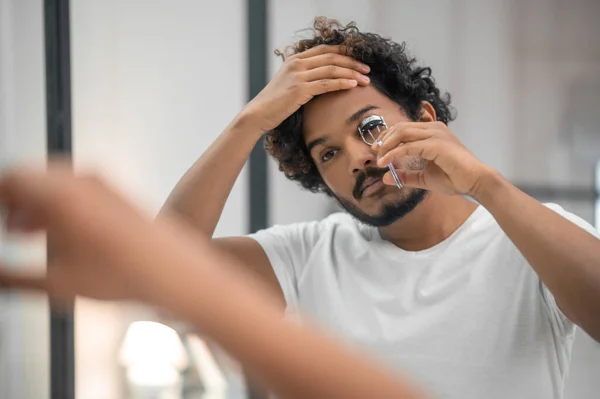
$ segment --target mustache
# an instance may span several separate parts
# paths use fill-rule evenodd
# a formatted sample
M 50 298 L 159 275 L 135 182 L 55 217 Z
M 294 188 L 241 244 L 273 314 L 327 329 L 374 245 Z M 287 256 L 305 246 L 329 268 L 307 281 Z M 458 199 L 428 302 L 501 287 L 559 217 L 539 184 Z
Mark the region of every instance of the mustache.
M 352 194 L 355 199 L 358 200 L 362 197 L 362 187 L 364 183 L 367 178 L 382 178 L 389 169 L 387 168 L 366 168 L 368 169 L 361 170 L 358 174 Z

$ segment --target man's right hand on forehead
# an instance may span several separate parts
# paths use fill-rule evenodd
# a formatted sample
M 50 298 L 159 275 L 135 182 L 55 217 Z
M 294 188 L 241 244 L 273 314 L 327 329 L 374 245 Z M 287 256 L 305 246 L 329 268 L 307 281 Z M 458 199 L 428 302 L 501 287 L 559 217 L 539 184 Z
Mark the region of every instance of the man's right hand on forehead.
M 241 112 L 242 118 L 263 133 L 272 130 L 301 107 L 316 96 L 329 92 L 352 89 L 358 85 L 364 86 L 368 85 L 370 81 L 367 75 L 370 70 L 368 66 L 344 54 L 344 49 L 339 46 L 321 45 L 287 57 L 282 66 L 270 82 Z

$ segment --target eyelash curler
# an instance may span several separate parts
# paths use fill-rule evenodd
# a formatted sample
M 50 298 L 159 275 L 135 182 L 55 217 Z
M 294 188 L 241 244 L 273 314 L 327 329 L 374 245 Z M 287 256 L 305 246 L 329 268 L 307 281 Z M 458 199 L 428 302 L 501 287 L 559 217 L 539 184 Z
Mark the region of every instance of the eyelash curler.
M 387 125 L 383 117 L 378 115 L 374 115 L 363 119 L 358 127 L 358 131 L 362 139 L 366 144 L 370 146 L 376 142 L 380 146 L 382 145 L 382 141 L 378 139 L 379 135 L 383 130 L 387 129 Z M 388 163 L 388 167 L 396 185 L 400 190 L 404 187 L 400 180 L 392 163 Z M 378 130 L 375 136 L 372 132 L 373 128 Z M 371 141 L 366 137 L 370 137 Z

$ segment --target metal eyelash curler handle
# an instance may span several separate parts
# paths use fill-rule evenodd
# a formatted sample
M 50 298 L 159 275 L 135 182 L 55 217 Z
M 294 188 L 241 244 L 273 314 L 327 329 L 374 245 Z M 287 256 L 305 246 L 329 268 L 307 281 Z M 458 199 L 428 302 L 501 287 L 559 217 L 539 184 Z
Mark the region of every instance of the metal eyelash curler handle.
M 389 162 L 388 167 L 396 185 L 399 189 L 402 189 L 404 187 L 399 178 L 396 171 L 395 172 L 395 168 L 391 162 L 390 164 Z M 382 143 L 379 139 L 377 142 L 380 147 L 382 144 Z

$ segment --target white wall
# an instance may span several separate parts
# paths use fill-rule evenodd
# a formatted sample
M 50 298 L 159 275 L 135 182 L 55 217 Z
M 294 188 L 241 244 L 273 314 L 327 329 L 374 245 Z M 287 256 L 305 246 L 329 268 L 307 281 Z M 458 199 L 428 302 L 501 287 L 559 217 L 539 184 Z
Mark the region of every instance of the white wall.
M 79 165 L 92 165 L 102 168 L 115 177 L 149 210 L 156 212 L 181 175 L 208 146 L 245 103 L 246 98 L 245 72 L 244 9 L 242 0 L 229 0 L 211 4 L 210 12 L 204 3 L 191 0 L 178 1 L 176 8 L 171 1 L 104 1 L 80 0 L 72 4 L 72 40 L 74 135 L 74 154 Z M 217 230 L 218 235 L 238 234 L 244 232 L 245 212 L 245 170 L 235 186 Z
M 46 151 L 45 111 L 44 48 L 43 36 L 42 0 L 0 0 L 0 170 L 16 163 L 29 162 L 44 163 Z M 49 315 L 47 302 L 44 298 L 23 294 L 1 292 L 0 297 L 0 397 L 8 399 L 43 399 L 49 397 Z M 0 233 L 0 252 L 2 259 L 22 265 L 29 265 L 33 269 L 43 269 L 45 257 L 45 239 L 30 241 L 10 239 Z
M 361 30 L 376 32 L 400 42 L 406 41 L 411 52 L 421 63 L 432 66 L 437 83 L 452 94 L 458 117 L 450 126 L 459 137 L 480 159 L 496 168 L 514 182 L 529 184 L 555 184 L 565 186 L 591 186 L 594 160 L 600 158 L 600 123 L 597 110 L 600 103 L 600 47 L 597 42 L 600 38 L 600 3 L 586 0 L 574 0 L 567 3 L 535 0 L 520 1 L 432 0 L 425 5 L 410 0 L 346 1 L 306 1 L 302 3 L 283 0 L 271 0 L 270 48 L 280 48 L 298 39 L 296 32 L 310 27 L 314 16 L 321 15 L 337 19 L 343 22 L 355 21 Z M 325 195 L 313 195 L 287 180 L 271 160 L 269 174 L 270 224 L 279 224 L 318 219 L 335 209 Z M 581 332 L 575 342 L 571 376 L 566 389 L 566 399 L 592 399 L 600 390 L 600 379 L 591 377 L 600 373 L 600 346 Z M 593 204 L 573 201 L 561 201 L 562 205 L 593 223 Z M 272 76 L 282 63 L 274 55 L 270 64 Z M 577 84 L 589 88 L 581 94 L 573 89 Z M 294 203 L 294 211 L 290 212 L 289 203 Z
M 153 214 L 158 210 L 177 181 L 191 164 L 198 158 L 246 102 L 245 6 L 244 0 L 226 0 L 208 3 L 192 0 L 167 1 L 117 0 L 80 0 L 71 2 L 71 16 L 74 154 L 78 170 L 91 167 L 101 170 L 136 202 Z M 117 349 L 129 321 L 145 317 L 144 313 L 111 305 L 79 301 L 76 314 L 77 394 L 79 399 L 120 397 L 120 389 L 117 365 Z M 247 221 L 246 174 L 245 169 L 233 189 L 215 235 L 237 235 L 245 233 Z M 97 334 L 101 324 L 103 334 Z

